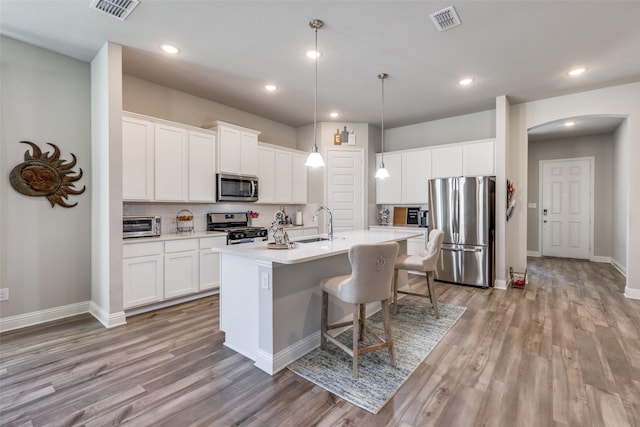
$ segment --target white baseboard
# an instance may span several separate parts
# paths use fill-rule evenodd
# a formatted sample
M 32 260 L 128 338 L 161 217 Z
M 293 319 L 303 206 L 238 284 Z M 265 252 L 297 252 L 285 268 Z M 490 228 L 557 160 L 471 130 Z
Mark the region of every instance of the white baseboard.
M 542 257 L 541 252 L 537 251 L 527 251 L 527 256 L 530 257 Z
M 611 264 L 626 278 L 627 277 L 626 268 L 625 268 L 616 260 L 612 258 L 611 260 Z
M 508 288 L 508 284 L 509 284 L 506 280 L 500 279 L 496 279 L 494 282 L 494 288 L 497 289 L 505 290 Z
M 4 332 L 22 328 L 60 319 L 86 313 L 89 312 L 89 301 L 82 302 L 63 306 L 9 317 L 0 319 L 0 332 Z
M 214 295 L 219 293 L 219 291 L 216 287 L 216 289 L 186 296 L 169 300 L 156 303 L 155 304 L 147 305 L 126 310 L 126 315 L 127 317 L 148 312 L 194 300 Z
M 126 324 L 126 317 L 124 311 L 122 311 L 115 313 L 109 313 L 96 304 L 92 300 L 89 307 L 89 313 L 97 319 L 101 324 L 107 328 L 110 328 Z
M 633 299 L 639 299 L 640 301 L 640 289 L 629 288 L 627 285 L 625 288 L 624 294 L 626 298 Z
M 602 256 L 592 256 L 591 260 L 592 262 L 603 263 L 612 263 L 612 261 L 610 257 Z

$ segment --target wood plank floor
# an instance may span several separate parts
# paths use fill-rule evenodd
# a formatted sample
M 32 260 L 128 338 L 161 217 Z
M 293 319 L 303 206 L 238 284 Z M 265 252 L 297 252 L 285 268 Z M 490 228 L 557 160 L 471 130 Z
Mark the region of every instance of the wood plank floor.
M 623 298 L 624 278 L 610 265 L 554 258 L 530 258 L 529 281 L 525 289 L 487 290 L 436 283 L 439 302 L 467 306 L 465 314 L 378 415 L 369 414 L 286 370 L 272 377 L 254 367 L 250 361 L 223 346 L 218 321 L 218 297 L 212 297 L 130 318 L 127 325 L 107 331 L 88 314 L 0 335 L 0 426 L 94 426 L 117 425 L 148 426 L 405 426 L 640 426 L 640 302 Z

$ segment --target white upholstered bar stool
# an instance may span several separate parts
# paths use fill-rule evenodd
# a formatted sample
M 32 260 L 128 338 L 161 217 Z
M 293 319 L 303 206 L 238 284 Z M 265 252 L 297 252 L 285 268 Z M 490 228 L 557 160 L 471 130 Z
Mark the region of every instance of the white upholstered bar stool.
M 327 339 L 353 357 L 353 377 L 358 379 L 358 356 L 371 351 L 388 348 L 392 366 L 396 366 L 390 325 L 389 300 L 392 284 L 394 267 L 399 249 L 398 243 L 394 242 L 354 245 L 349 250 L 348 255 L 352 270 L 352 274 L 332 277 L 324 280 L 319 284 L 322 290 L 321 338 L 321 348 L 326 349 Z M 328 303 L 329 293 L 344 302 L 353 304 L 353 321 L 328 324 Z M 366 315 L 366 303 L 381 301 L 385 339 L 384 340 L 367 326 Z M 353 325 L 353 338 L 352 349 L 345 345 L 327 332 L 332 329 L 343 327 Z M 360 348 L 359 341 L 363 340 L 366 328 L 380 343 Z
M 394 273 L 393 296 L 393 314 L 397 313 L 397 305 L 403 303 L 398 301 L 398 293 L 422 297 L 429 297 L 435 312 L 435 317 L 439 319 L 439 314 L 437 306 L 437 301 L 434 284 L 434 273 L 439 256 L 441 251 L 444 235 L 442 231 L 434 228 L 429 234 L 426 250 L 419 255 L 399 255 L 396 261 Z M 417 293 L 406 290 L 398 290 L 398 270 L 408 270 L 425 272 L 428 290 L 428 294 Z

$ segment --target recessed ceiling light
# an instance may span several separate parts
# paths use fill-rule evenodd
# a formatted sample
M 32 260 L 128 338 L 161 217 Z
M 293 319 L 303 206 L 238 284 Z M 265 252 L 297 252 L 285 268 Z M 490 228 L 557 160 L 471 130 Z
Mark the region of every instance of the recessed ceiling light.
M 569 127 L 576 125 L 574 121 L 568 121 L 564 123 L 564 126 Z
M 329 114 L 331 118 L 337 118 L 339 115 L 340 114 L 336 112 L 332 112 Z
M 272 92 L 277 90 L 279 88 L 276 85 L 272 84 L 266 84 L 264 87 L 267 91 Z
M 314 59 L 318 58 L 322 56 L 322 53 L 318 51 L 312 50 L 310 50 L 305 53 L 305 56 L 310 59 Z
M 567 73 L 568 75 L 573 77 L 578 76 L 586 72 L 587 68 L 583 67 L 579 67 L 571 70 Z
M 161 44 L 160 47 L 165 53 L 172 54 L 176 54 L 180 52 L 180 49 L 172 45 L 166 44 Z
M 459 80 L 459 82 L 458 83 L 463 86 L 467 86 L 474 82 L 474 79 L 472 78 L 466 78 Z

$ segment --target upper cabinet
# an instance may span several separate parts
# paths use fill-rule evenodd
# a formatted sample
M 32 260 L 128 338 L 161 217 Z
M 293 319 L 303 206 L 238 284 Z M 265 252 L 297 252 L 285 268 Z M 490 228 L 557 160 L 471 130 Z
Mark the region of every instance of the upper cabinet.
M 427 148 L 395 151 L 384 154 L 384 163 L 391 176 L 382 180 L 376 179 L 376 204 L 423 204 L 428 203 L 428 179 L 435 178 L 462 176 L 486 176 L 495 175 L 495 139 L 485 140 L 435 146 Z M 382 155 L 376 154 L 376 169 L 380 164 Z
M 477 142 L 465 143 L 463 146 L 463 176 L 478 176 L 495 175 L 495 140 L 486 140 Z
M 258 147 L 259 157 L 258 167 L 259 187 L 259 198 L 258 203 L 273 204 L 307 204 L 307 169 L 304 164 L 306 160 L 306 153 L 261 142 Z
M 162 201 L 215 203 L 215 136 L 213 132 L 132 113 L 123 113 L 123 201 Z
M 254 130 L 219 121 L 212 122 L 204 127 L 217 131 L 218 140 L 217 147 L 217 165 L 216 169 L 218 173 L 227 173 L 249 175 L 258 175 L 258 136 L 261 132 Z

